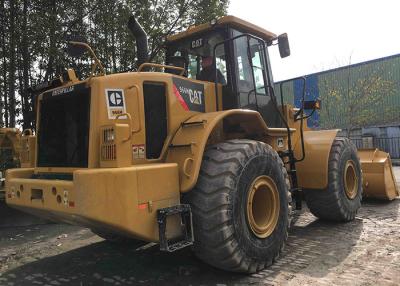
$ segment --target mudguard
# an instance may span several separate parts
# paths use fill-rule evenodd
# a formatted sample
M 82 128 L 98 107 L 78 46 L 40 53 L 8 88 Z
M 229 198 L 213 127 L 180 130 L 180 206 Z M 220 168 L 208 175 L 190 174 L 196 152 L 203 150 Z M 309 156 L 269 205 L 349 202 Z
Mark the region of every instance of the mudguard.
M 328 166 L 329 156 L 332 144 L 339 130 L 323 130 L 319 131 L 304 131 L 305 156 L 303 161 L 297 163 L 296 167 L 299 187 L 305 189 L 326 189 L 328 184 Z M 294 149 L 296 157 L 301 159 L 302 153 L 301 143 L 299 139 L 296 142 Z
M 224 124 L 224 119 L 228 120 L 231 125 L 238 127 L 242 131 L 241 135 L 244 138 L 263 138 L 267 137 L 271 138 L 279 136 L 283 138 L 287 137 L 287 130 L 284 128 L 269 128 L 264 121 L 259 113 L 251 110 L 234 109 L 225 111 L 205 113 L 198 114 L 185 121 L 178 130 L 173 138 L 169 147 L 166 162 L 173 162 L 178 163 L 179 168 L 180 186 L 181 192 L 186 192 L 192 189 L 196 184 L 206 144 L 210 144 L 209 139 L 212 133 L 224 141 L 224 136 L 222 133 L 222 124 Z M 214 134 L 220 132 L 221 134 Z

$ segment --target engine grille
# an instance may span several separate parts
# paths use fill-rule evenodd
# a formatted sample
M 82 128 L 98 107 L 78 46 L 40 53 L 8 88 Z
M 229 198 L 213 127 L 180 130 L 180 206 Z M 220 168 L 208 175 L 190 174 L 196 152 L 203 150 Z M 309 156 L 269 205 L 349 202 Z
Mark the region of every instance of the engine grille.
M 88 158 L 90 114 L 90 89 L 83 84 L 73 86 L 59 89 L 44 94 L 40 104 L 40 112 L 38 134 L 38 158 L 37 163 L 38 167 L 88 167 Z
M 102 132 L 101 153 L 101 160 L 104 161 L 109 161 L 116 160 L 116 153 L 115 134 L 115 130 L 112 128 L 105 128 L 100 132 Z

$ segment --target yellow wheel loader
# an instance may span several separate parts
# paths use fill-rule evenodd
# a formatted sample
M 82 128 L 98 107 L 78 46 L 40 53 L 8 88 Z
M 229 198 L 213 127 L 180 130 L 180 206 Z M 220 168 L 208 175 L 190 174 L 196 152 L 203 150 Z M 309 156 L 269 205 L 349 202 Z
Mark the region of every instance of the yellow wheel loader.
M 0 199 L 3 200 L 4 198 L 4 189 L 5 175 L 5 171 L 10 168 L 18 168 L 20 164 L 18 159 L 19 153 L 19 149 L 18 147 L 20 143 L 20 137 L 21 133 L 18 129 L 14 128 L 0 128 L 0 178 L 1 182 L 0 193 Z
M 32 134 L 31 130 L 26 130 L 23 132 L 16 128 L 0 128 L 0 178 L 1 182 L 0 193 L 0 200 L 4 200 L 4 194 L 5 174 L 6 170 L 12 168 L 27 167 L 31 167 L 30 162 L 35 161 L 29 157 L 34 155 L 34 153 L 29 154 L 29 139 L 34 145 L 34 137 Z
M 167 38 L 165 44 L 165 65 L 148 63 L 147 36 L 133 16 L 127 25 L 136 38 L 139 69 L 135 72 L 106 75 L 103 67 L 91 48 L 86 43 L 70 41 L 69 54 L 78 56 L 88 51 L 94 62 L 88 79 L 78 80 L 73 70 L 68 70 L 57 81 L 47 85 L 38 97 L 35 160 L 34 167 L 9 170 L 6 179 L 7 203 L 11 206 L 48 219 L 85 226 L 107 239 L 122 237 L 151 242 L 158 242 L 161 250 L 171 252 L 191 245 L 198 258 L 216 267 L 230 271 L 253 273 L 271 265 L 279 256 L 287 239 L 293 207 L 300 208 L 303 196 L 311 211 L 322 220 L 352 221 L 361 205 L 363 183 L 365 194 L 379 194 L 392 200 L 398 193 L 391 174 L 391 166 L 387 154 L 366 152 L 361 161 L 355 147 L 348 139 L 336 137 L 338 130 L 313 131 L 303 125 L 306 119 L 305 108 L 316 109 L 320 102 L 303 102 L 300 109 L 279 103 L 274 91 L 268 48 L 277 44 L 282 58 L 290 55 L 287 34 L 279 36 L 233 16 L 226 16 Z M 368 168 L 368 172 L 361 173 L 362 168 Z

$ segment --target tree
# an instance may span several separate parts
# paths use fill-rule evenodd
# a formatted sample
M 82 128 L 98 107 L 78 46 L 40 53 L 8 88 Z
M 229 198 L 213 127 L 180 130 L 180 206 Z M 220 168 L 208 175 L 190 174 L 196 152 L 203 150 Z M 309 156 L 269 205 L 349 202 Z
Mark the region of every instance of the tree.
M 8 79 L 8 102 L 9 106 L 5 106 L 8 108 L 8 114 L 9 118 L 6 118 L 6 125 L 9 121 L 10 128 L 15 126 L 16 115 L 15 88 L 15 74 L 16 70 L 15 63 L 16 54 L 15 50 L 15 46 L 17 31 L 15 28 L 16 5 L 14 0 L 10 0 L 10 21 L 9 19 L 10 24 L 10 28 L 9 33 L 10 33 L 9 40 L 9 47 L 8 51 L 9 63 L 8 68 L 9 66 Z
M 0 114 L 1 112 L 0 119 L 0 127 L 4 126 L 4 120 L 9 116 L 6 112 L 5 103 L 7 100 L 8 89 L 7 88 L 7 67 L 6 36 L 7 18 L 6 13 L 7 11 L 5 5 L 5 0 L 1 0 L 0 5 L 0 21 L 3 25 L 3 27 L 0 31 L 0 58 L 1 62 L 0 69 L 1 73 L 0 74 Z M 4 110 L 5 115 L 6 116 L 2 115 Z
M 24 128 L 32 128 L 34 116 L 32 95 L 28 93 L 28 87 L 57 77 L 68 67 L 74 68 L 80 77 L 86 77 L 90 69 L 88 59 L 72 60 L 65 52 L 66 43 L 67 39 L 78 35 L 84 37 L 93 48 L 104 65 L 107 73 L 131 71 L 136 69 L 136 61 L 135 42 L 126 25 L 129 17 L 134 14 L 147 32 L 149 38 L 150 60 L 157 62 L 163 61 L 163 40 L 167 35 L 181 31 L 191 25 L 208 21 L 214 18 L 225 14 L 229 0 L 91 0 L 59 1 L 53 0 L 0 0 L 0 18 L 2 25 L 0 31 L 0 126 L 9 126 L 20 125 Z
M 322 128 L 345 128 L 349 136 L 353 129 L 369 125 L 375 125 L 389 123 L 399 119 L 397 114 L 388 103 L 388 99 L 395 94 L 395 84 L 385 75 L 383 67 L 375 63 L 374 68 L 369 68 L 367 73 L 364 66 L 354 67 L 349 67 L 341 71 L 336 71 L 334 75 L 328 72 L 324 75 L 320 75 L 319 91 L 322 102 L 322 109 L 320 110 L 321 124 Z
M 27 91 L 29 85 L 30 77 L 29 79 L 30 65 L 29 43 L 28 34 L 31 30 L 28 26 L 28 0 L 23 0 L 23 18 L 21 26 L 22 26 L 22 32 L 20 46 L 21 46 L 20 53 L 20 58 L 22 58 L 22 67 L 19 67 L 20 72 L 22 69 L 22 78 L 19 79 L 21 88 L 20 88 L 22 116 L 23 120 L 22 125 L 23 129 L 28 129 L 32 128 L 33 117 L 31 104 L 31 100 Z

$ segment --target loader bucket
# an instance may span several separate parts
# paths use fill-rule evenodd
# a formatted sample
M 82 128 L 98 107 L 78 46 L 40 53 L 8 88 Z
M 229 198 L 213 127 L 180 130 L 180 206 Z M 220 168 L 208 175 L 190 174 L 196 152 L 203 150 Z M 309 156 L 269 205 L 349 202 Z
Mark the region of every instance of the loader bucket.
M 386 200 L 392 200 L 397 197 L 399 193 L 393 171 L 389 154 L 378 149 L 359 149 L 358 154 L 360 159 L 363 176 L 363 197 L 376 198 Z

